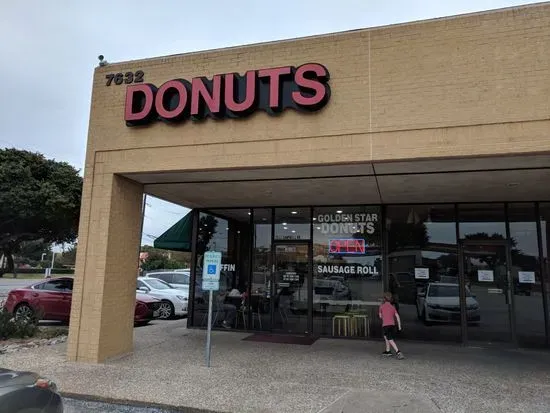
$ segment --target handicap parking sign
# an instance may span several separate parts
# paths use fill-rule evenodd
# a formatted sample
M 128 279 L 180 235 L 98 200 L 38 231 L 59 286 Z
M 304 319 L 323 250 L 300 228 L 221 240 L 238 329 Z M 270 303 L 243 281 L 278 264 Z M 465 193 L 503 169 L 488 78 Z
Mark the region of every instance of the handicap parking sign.
M 220 271 L 221 265 L 221 253 L 219 252 L 209 251 L 205 253 L 203 265 L 203 290 L 218 290 L 219 286 Z

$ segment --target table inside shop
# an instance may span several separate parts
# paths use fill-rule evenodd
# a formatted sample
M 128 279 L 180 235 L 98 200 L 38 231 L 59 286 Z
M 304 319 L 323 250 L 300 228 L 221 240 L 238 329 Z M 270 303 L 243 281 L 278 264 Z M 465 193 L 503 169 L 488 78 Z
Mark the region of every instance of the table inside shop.
M 370 318 L 373 320 L 377 319 L 376 311 L 382 302 L 380 301 L 349 300 L 320 299 L 313 299 L 314 306 L 318 305 L 321 307 L 323 316 L 324 316 L 328 313 L 327 308 L 330 306 L 337 307 L 344 307 L 343 309 L 333 312 L 344 312 L 347 307 L 351 310 L 355 310 L 363 308 L 365 308 Z

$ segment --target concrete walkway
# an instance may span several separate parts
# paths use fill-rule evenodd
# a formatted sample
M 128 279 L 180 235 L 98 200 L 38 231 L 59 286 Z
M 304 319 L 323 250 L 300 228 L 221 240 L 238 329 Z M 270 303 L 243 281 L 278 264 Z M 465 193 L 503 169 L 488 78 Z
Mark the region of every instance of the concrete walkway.
M 131 400 L 192 408 L 184 411 L 249 412 L 352 413 L 375 412 L 470 412 L 474 413 L 495 412 L 550 412 L 550 352 L 490 350 L 405 342 L 401 346 L 408 359 L 401 361 L 380 357 L 381 343 L 323 339 L 310 346 L 288 345 L 242 341 L 247 334 L 228 332 L 214 332 L 212 368 L 204 367 L 204 331 L 185 329 L 186 319 L 156 323 L 135 330 L 135 353 L 131 356 L 103 365 L 88 365 L 65 362 L 65 344 L 36 349 L 0 356 L 0 366 L 37 371 L 55 380 L 63 392 L 96 396 L 108 399 Z

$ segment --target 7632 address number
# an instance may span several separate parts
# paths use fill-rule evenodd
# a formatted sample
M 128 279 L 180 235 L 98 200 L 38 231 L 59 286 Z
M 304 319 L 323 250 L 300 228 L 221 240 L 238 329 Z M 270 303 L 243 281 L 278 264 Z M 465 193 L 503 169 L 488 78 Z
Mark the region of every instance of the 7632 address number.
M 106 82 L 106 86 L 109 86 L 113 84 L 117 85 L 137 83 L 143 83 L 144 79 L 144 72 L 141 70 L 135 72 L 117 73 L 107 74 L 106 77 L 107 81 Z

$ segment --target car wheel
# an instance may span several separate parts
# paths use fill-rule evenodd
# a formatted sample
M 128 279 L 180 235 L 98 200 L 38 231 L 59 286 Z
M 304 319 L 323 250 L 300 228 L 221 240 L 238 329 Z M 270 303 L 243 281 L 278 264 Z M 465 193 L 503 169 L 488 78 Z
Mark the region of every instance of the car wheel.
M 174 308 L 173 304 L 169 301 L 162 301 L 160 304 L 158 311 L 159 311 L 159 318 L 164 319 L 168 319 L 174 316 Z
M 35 318 L 35 314 L 32 308 L 27 304 L 20 304 L 15 308 L 14 312 L 15 318 L 20 319 L 34 320 Z

